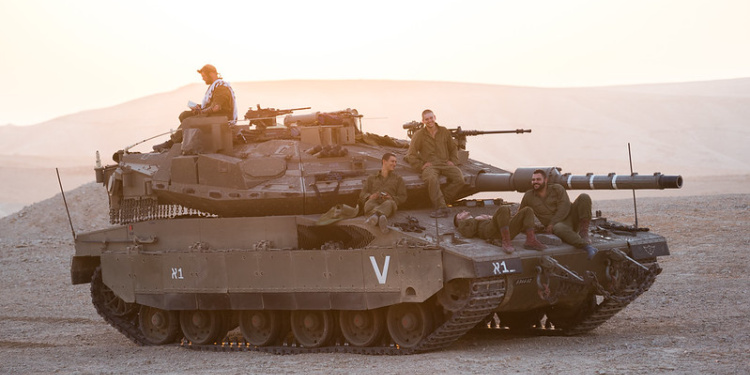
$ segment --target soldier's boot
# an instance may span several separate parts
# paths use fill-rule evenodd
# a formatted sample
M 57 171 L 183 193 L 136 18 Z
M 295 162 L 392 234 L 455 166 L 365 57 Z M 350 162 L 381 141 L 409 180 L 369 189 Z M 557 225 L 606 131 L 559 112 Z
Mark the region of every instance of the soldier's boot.
M 385 234 L 389 232 L 390 230 L 388 227 L 388 221 L 385 215 L 380 215 L 378 219 L 377 224 L 381 231 L 381 233 Z
M 530 228 L 526 230 L 526 241 L 523 245 L 525 249 L 528 249 L 540 251 L 545 249 L 548 247 L 537 240 L 535 233 L 534 228 Z
M 156 152 L 162 152 L 170 150 L 174 143 L 171 139 L 159 144 L 152 146 L 153 150 Z
M 598 250 L 598 249 L 590 245 L 587 245 L 582 249 L 586 251 L 588 255 L 587 256 L 588 260 L 592 260 L 595 255 L 597 254 Z
M 593 243 L 592 242 L 589 235 L 590 219 L 581 219 L 579 223 L 579 230 L 578 234 L 579 234 L 581 238 L 589 244 Z
M 373 214 L 365 220 L 365 224 L 371 225 L 374 226 L 378 224 L 378 221 L 379 217 L 378 213 L 375 213 Z
M 502 243 L 502 250 L 508 254 L 512 254 L 515 250 L 511 242 L 510 234 L 508 226 L 505 226 L 500 229 L 501 233 Z

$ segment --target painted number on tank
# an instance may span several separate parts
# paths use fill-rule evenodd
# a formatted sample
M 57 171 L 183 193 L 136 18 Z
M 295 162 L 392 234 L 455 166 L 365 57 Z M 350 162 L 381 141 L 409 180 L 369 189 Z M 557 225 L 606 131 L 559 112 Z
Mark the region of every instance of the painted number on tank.
M 505 260 L 501 262 L 493 262 L 493 274 L 496 275 L 512 272 L 507 268 Z
M 389 266 L 390 256 L 386 256 L 384 266 L 382 272 L 380 270 L 376 260 L 374 256 L 370 256 L 370 260 L 374 271 L 380 285 L 381 284 L 385 284 L 387 279 L 388 271 Z
M 479 277 L 495 276 L 500 275 L 521 273 L 523 268 L 522 265 L 521 260 L 517 258 L 510 258 L 512 259 L 495 260 L 475 262 L 475 268 L 476 276 Z
M 182 272 L 182 268 L 180 267 L 178 268 L 171 268 L 171 278 L 173 279 L 177 279 L 181 280 L 184 279 Z

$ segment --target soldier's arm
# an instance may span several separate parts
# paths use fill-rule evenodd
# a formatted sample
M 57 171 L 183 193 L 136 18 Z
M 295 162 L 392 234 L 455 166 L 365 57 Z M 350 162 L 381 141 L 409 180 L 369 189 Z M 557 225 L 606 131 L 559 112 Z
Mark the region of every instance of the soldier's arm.
M 214 90 L 209 108 L 210 112 L 218 112 L 223 110 L 227 110 L 231 108 L 231 102 L 232 98 L 231 93 L 228 87 L 220 85 L 217 85 Z
M 559 185 L 554 185 L 557 195 L 556 210 L 553 216 L 550 221 L 550 225 L 553 225 L 564 220 L 567 216 L 570 210 L 571 206 L 571 202 L 567 193 L 566 190 Z
M 359 196 L 359 200 L 360 204 L 364 204 L 372 193 L 372 187 L 371 180 L 372 179 L 368 178 L 363 182 L 363 187 Z
M 397 203 L 397 205 L 400 205 L 407 201 L 407 191 L 404 180 L 399 175 L 397 186 L 397 193 L 395 197 L 394 198 Z
M 409 149 L 405 159 L 412 167 L 418 171 L 421 171 L 424 162 L 421 158 L 419 151 L 421 145 L 421 141 L 420 132 L 417 132 L 414 136 L 410 143 Z

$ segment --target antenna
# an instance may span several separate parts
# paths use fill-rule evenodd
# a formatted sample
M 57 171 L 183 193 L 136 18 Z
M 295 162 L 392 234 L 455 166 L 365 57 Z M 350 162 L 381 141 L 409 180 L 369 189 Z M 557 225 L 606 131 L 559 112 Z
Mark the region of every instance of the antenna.
M 62 196 L 67 214 L 69 221 L 70 226 L 74 241 L 76 238 L 76 234 L 73 226 L 72 221 L 67 203 L 61 181 L 58 168 L 54 168 L 56 169 L 57 177 L 61 191 Z
M 635 223 L 634 225 L 637 230 L 638 226 L 638 217 L 637 212 L 636 193 L 634 187 L 632 191 L 633 193 L 633 199 L 634 209 Z M 631 151 L 631 147 L 629 141 L 628 144 L 628 150 L 630 166 L 631 176 L 632 178 L 635 174 L 633 172 L 633 168 Z

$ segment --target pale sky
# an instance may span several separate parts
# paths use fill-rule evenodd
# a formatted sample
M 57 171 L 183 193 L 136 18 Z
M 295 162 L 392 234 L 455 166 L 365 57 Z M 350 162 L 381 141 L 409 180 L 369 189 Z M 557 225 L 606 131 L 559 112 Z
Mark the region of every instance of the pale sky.
M 30 125 L 80 111 L 116 105 L 137 98 L 201 82 L 196 70 L 205 63 L 214 64 L 229 82 L 299 79 L 367 79 L 445 81 L 541 87 L 570 87 L 694 81 L 750 77 L 750 0 L 636 0 L 390 1 L 318 1 L 124 0 L 0 0 L 0 124 Z

